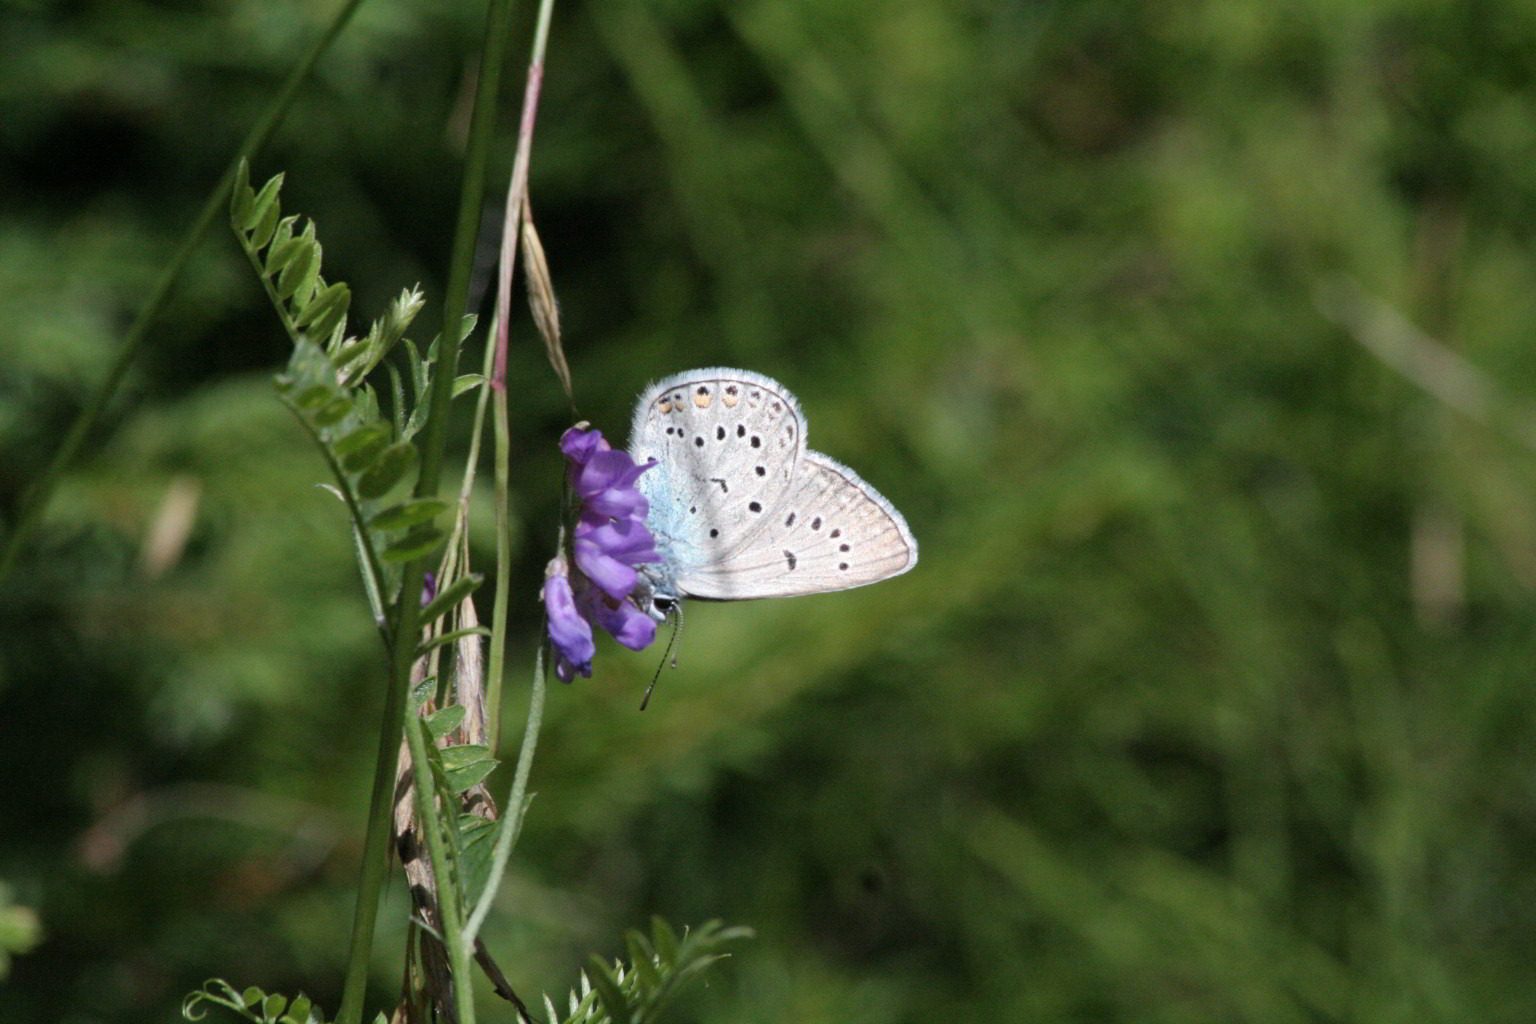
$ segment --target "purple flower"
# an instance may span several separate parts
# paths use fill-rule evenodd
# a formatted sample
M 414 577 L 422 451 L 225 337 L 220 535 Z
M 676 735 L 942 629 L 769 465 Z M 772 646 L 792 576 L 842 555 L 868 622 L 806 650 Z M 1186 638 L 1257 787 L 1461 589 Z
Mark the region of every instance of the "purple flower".
M 650 645 L 655 638 L 656 624 L 649 616 L 627 600 L 614 603 L 600 600 L 594 603 L 599 624 L 621 644 L 633 650 L 640 650 Z
M 612 450 L 600 431 L 594 429 L 583 429 L 579 426 L 570 428 L 563 434 L 559 443 L 562 451 L 572 462 L 572 472 L 586 464 L 595 452 Z
M 605 593 L 616 600 L 622 600 L 631 594 L 637 582 L 636 566 L 660 561 L 652 536 L 642 520 L 632 518 L 595 523 L 584 515 L 575 530 L 572 548 L 578 568 Z
M 591 674 L 591 661 L 596 652 L 592 627 L 578 610 L 564 558 L 558 556 L 551 560 L 546 570 L 546 579 L 542 594 L 548 617 L 548 631 L 556 652 L 556 674 L 563 682 L 570 682 L 576 673 L 589 678 Z
M 625 646 L 639 651 L 654 641 L 656 623 L 630 600 L 638 581 L 637 566 L 661 561 L 645 521 L 649 505 L 634 483 L 654 462 L 636 466 L 629 453 L 611 448 L 598 430 L 573 427 L 562 436 L 560 446 L 569 461 L 569 483 L 580 504 L 571 544 L 575 573 L 561 556 L 549 562 L 543 594 L 549 621 L 549 633 L 556 652 L 556 676 L 567 682 L 577 674 L 589 677 L 594 653 L 593 626 L 600 626 Z

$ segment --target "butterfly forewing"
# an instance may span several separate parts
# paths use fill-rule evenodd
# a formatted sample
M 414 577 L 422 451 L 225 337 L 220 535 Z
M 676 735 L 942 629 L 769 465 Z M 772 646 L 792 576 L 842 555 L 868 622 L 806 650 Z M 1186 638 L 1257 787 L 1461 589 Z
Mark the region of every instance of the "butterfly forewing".
M 693 566 L 724 563 L 760 529 L 789 488 L 804 450 L 803 420 L 793 399 L 772 381 L 744 371 L 700 370 L 668 378 L 647 391 L 637 406 L 629 448 L 638 463 L 655 458 L 661 464 L 641 476 L 638 485 L 652 506 L 648 521 L 671 568 L 678 572 Z

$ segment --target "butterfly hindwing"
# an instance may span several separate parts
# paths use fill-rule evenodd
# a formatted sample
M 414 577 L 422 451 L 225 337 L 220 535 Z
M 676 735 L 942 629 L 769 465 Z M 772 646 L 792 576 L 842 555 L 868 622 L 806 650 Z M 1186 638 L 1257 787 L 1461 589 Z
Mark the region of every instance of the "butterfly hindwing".
M 833 591 L 870 584 L 906 571 L 916 562 L 916 545 L 903 519 L 889 503 L 852 471 L 817 452 L 808 452 L 801 462 L 796 484 L 774 511 L 771 520 L 740 549 L 722 563 L 677 570 L 677 584 L 683 593 L 714 599 L 738 599 L 795 596 Z

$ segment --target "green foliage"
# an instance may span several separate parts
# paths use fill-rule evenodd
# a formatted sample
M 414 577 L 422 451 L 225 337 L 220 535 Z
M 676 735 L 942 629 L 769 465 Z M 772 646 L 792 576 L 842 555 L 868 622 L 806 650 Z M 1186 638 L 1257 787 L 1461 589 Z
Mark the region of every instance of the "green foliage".
M 1345 278 L 1451 348 L 1519 413 L 1532 404 L 1536 273 L 1532 9 L 1528 4 L 1067 2 L 731 4 L 602 3 L 556 21 L 532 171 L 532 196 L 557 291 L 579 413 L 618 440 L 644 381 L 695 365 L 741 365 L 779 378 L 803 400 L 816 447 L 853 466 L 905 512 L 923 549 L 913 574 L 868 590 L 790 601 L 690 606 L 678 658 L 644 715 L 633 711 L 657 658 L 604 648 L 595 677 L 552 692 L 535 780 L 539 796 L 484 938 L 522 991 L 574 974 L 587 952 L 648 915 L 751 922 L 760 940 L 671 1010 L 680 1024 L 900 1024 L 910 1020 L 1454 1023 L 1533 1019 L 1529 843 L 1536 645 L 1536 468 L 1519 437 L 1466 418 L 1382 364 L 1317 302 Z M 440 295 L 474 11 L 372 0 L 260 166 L 285 166 L 284 203 L 316 214 L 288 227 L 311 266 L 254 280 L 238 247 L 207 247 L 0 601 L 0 820 L 4 865 L 47 934 L 0 987 L 0 1019 L 132 1022 L 173 1016 L 179 993 L 215 972 L 337 1002 L 362 770 L 377 745 L 378 645 L 356 591 L 339 502 L 316 490 L 312 443 L 271 400 L 270 372 L 291 354 L 264 288 L 311 352 L 323 402 L 301 414 L 354 488 L 419 407 L 400 282 Z M 7 516 L 94 384 L 187 212 L 222 168 L 260 90 L 313 32 L 319 8 L 237 0 L 222 5 L 91 5 L 13 14 L 26 41 L 6 61 L 0 293 L 11 297 L 0 342 L 0 496 Z M 533 328 L 513 321 L 509 359 L 512 508 L 531 527 L 515 534 L 506 720 L 521 713 L 562 469 L 552 441 L 570 420 Z M 341 277 L 383 324 L 330 350 Z M 371 1007 L 396 995 L 403 912 L 379 939 Z M 145 554 L 189 486 L 200 495 L 173 558 Z M 479 567 L 495 540 L 483 489 L 471 501 L 468 543 Z M 399 482 L 360 521 L 373 550 L 390 546 L 373 521 L 403 504 Z M 283 211 L 274 203 L 248 234 L 265 269 Z M 490 831 L 460 824 L 466 866 Z
M 662 918 L 654 917 L 650 936 L 633 929 L 625 935 L 630 961 L 616 961 L 611 965 L 593 956 L 587 970 L 582 973 L 579 988 L 569 992 L 567 1016 L 561 1017 L 548 997 L 544 998 L 548 1021 L 566 1024 L 656 1024 L 663 1010 L 700 972 L 726 955 L 726 946 L 752 936 L 750 928 L 726 928 L 714 920 L 684 933 L 681 939 Z
M 202 987 L 185 998 L 182 1005 L 182 1018 L 188 1021 L 200 1021 L 206 1018 L 210 1007 L 220 1007 L 233 1011 L 240 1019 L 257 1024 L 326 1024 L 326 1018 L 307 996 L 301 994 L 290 1000 L 276 993 L 268 994 L 258 987 L 252 986 L 238 992 L 223 979 L 209 979 Z M 375 1024 L 382 1024 L 386 1017 L 381 1013 Z
M 232 195 L 231 222 L 251 263 L 256 268 L 295 345 L 287 370 L 276 380 L 279 392 L 325 453 L 335 477 L 337 491 L 351 513 L 361 544 L 361 566 L 373 592 L 392 605 L 398 596 L 399 577 L 391 568 L 432 553 L 446 537 L 433 521 L 450 506 L 439 499 L 405 500 L 381 507 L 384 500 L 402 489 L 417 469 L 418 453 L 411 439 L 423 425 L 431 392 L 431 355 L 424 359 L 404 334 L 425 302 L 420 290 L 405 290 L 361 339 L 346 335 L 346 314 L 351 295 L 343 283 L 327 284 L 320 275 L 321 251 L 312 220 L 295 236 L 296 216 L 280 217 L 281 173 L 268 180 L 258 192 L 249 185 L 247 164 L 241 163 Z M 401 341 L 406 346 L 413 399 L 407 407 L 392 365 L 394 417 L 385 415 L 365 378 Z M 467 594 L 476 583 L 455 579 L 444 594 Z M 474 319 L 466 318 L 463 331 L 471 330 Z M 451 605 L 436 606 L 434 618 Z
M 625 935 L 630 961 L 615 961 L 611 966 L 596 957 L 581 975 L 579 987 L 570 991 L 566 1015 L 560 1016 L 546 996 L 547 1021 L 563 1024 L 657 1024 L 663 1011 L 706 967 L 729 955 L 728 947 L 752 936 L 750 929 L 725 927 L 712 921 L 685 931 L 681 938 L 660 916 L 652 919 L 650 936 L 632 930 Z M 181 1016 L 188 1021 L 205 1020 L 209 1007 L 221 1007 L 254 1024 L 327 1024 L 323 1013 L 302 993 L 291 1001 L 253 986 L 239 992 L 222 979 L 211 979 L 184 999 Z M 479 836 L 494 829 L 493 823 L 474 818 Z

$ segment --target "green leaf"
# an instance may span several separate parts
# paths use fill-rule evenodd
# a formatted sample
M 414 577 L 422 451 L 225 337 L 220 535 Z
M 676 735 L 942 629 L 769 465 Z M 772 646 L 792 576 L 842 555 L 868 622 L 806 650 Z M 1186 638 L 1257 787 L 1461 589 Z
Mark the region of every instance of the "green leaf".
M 469 373 L 456 377 L 452 387 L 452 397 L 456 398 L 465 393 L 484 383 L 487 379 L 483 374 Z
M 370 337 L 376 341 L 378 348 L 376 359 L 380 359 L 399 342 L 406 330 L 425 304 L 425 296 L 418 288 L 404 289 L 399 296 L 391 302 L 383 317 L 375 321 L 370 332 Z
M 282 268 L 277 285 L 277 291 L 280 298 L 293 300 L 296 306 L 301 307 L 307 304 L 312 293 L 321 262 L 321 246 L 313 237 L 313 221 L 306 226 L 305 235 L 292 241 L 302 244 Z
M 676 964 L 678 956 L 678 940 L 675 932 L 665 920 L 658 915 L 652 917 L 652 942 L 663 964 L 671 968 Z
M 442 531 L 430 526 L 421 526 L 412 530 L 389 546 L 380 554 L 381 560 L 388 563 L 400 563 L 412 561 L 429 554 L 441 544 L 445 537 Z
M 224 979 L 214 978 L 204 982 L 201 988 L 190 993 L 184 999 L 182 1005 L 182 1015 L 185 1020 L 194 1021 L 205 1019 L 207 1015 L 207 1008 L 201 1004 L 210 1003 L 237 1011 L 248 1017 L 243 996 L 237 992 Z
M 284 173 L 279 173 L 268 180 L 254 197 L 246 218 L 242 225 L 250 234 L 250 243 L 254 249 L 258 250 L 264 246 L 272 234 L 280 214 L 279 191 L 284 180 Z
M 252 253 L 258 252 L 269 243 L 273 236 L 280 214 L 280 205 L 275 201 L 268 206 L 251 230 L 249 236 L 249 245 Z
M 323 427 L 333 425 L 342 421 L 352 410 L 352 401 L 349 395 L 343 394 L 336 394 L 331 400 L 312 413 L 312 418 L 316 425 Z
M 443 708 L 426 717 L 425 721 L 429 733 L 434 741 L 442 738 L 456 729 L 461 725 L 467 713 L 465 708 L 461 705 L 455 704 Z
M 631 1017 L 631 1008 L 627 999 L 623 994 L 611 969 L 603 960 L 594 955 L 590 957 L 588 972 L 591 976 L 591 981 L 605 1010 L 614 1024 L 629 1024 Z
M 265 994 L 263 990 L 255 986 L 251 986 L 242 992 L 241 997 L 242 1003 L 247 1007 L 254 1007 L 258 1004 L 265 998 Z
M 383 497 L 415 467 L 417 459 L 416 448 L 408 441 L 402 441 L 390 445 L 380 451 L 370 467 L 359 478 L 357 486 L 359 495 L 366 499 L 375 499 Z
M 449 789 L 456 794 L 461 794 L 482 781 L 494 771 L 499 762 L 493 759 L 487 759 L 464 767 L 450 771 L 445 771 L 445 781 Z
M 302 994 L 295 997 L 287 1011 L 288 1015 L 300 1024 L 307 1024 L 311 1015 L 312 1001 L 306 996 Z
M 422 498 L 409 500 L 393 506 L 373 516 L 368 523 L 369 528 L 378 531 L 385 531 L 406 529 L 421 523 L 429 522 L 452 506 L 449 502 L 435 498 Z
M 330 401 L 335 394 L 335 390 L 330 386 L 322 384 L 315 384 L 304 389 L 294 399 L 295 405 L 300 409 L 306 412 L 312 412 Z
M 478 588 L 483 580 L 483 574 L 467 574 L 457 578 L 439 592 L 437 596 L 426 605 L 421 614 L 421 621 L 425 626 L 455 607 Z
M 278 274 L 286 268 L 293 259 L 312 244 L 311 240 L 303 236 L 296 238 L 292 236 L 292 227 L 297 220 L 297 216 L 289 216 L 279 221 L 271 247 L 268 252 L 263 271 L 269 278 Z
M 430 357 L 423 359 L 414 343 L 409 339 L 404 339 L 404 343 L 411 357 L 407 360 L 407 366 L 410 371 L 414 398 L 419 405 L 424 400 L 430 391 L 430 366 L 432 361 Z
M 287 999 L 283 996 L 275 993 L 268 996 L 262 1003 L 262 1015 L 270 1020 L 280 1016 L 287 1005 Z
M 412 690 L 412 707 L 418 709 L 429 699 L 434 696 L 437 682 L 436 675 L 427 677 Z
M 440 754 L 444 768 L 448 770 L 454 770 L 480 761 L 488 758 L 491 750 L 487 745 L 475 744 L 464 744 L 441 748 Z
M 500 826 L 499 822 L 486 819 L 474 814 L 462 814 L 459 819 L 461 858 L 458 865 L 461 870 L 467 902 L 472 905 L 478 901 L 488 880 L 493 860 L 495 842 Z
M 326 286 L 315 295 L 296 319 L 295 324 L 303 329 L 331 315 L 338 306 L 344 313 L 350 301 L 350 290 L 344 282 L 336 282 Z M 317 326 L 311 333 L 317 335 L 328 333 L 330 329 Z
M 662 978 L 656 966 L 655 953 L 645 936 L 637 931 L 631 930 L 626 935 L 626 947 L 629 954 L 632 969 L 639 974 L 643 990 L 653 992 L 661 987 Z
M 354 338 L 332 353 L 333 362 L 339 367 L 344 368 L 354 361 L 367 355 L 373 343 L 369 338 L 359 339 Z
M 493 772 L 499 762 L 489 755 L 489 748 L 479 744 L 467 744 L 443 748 L 440 752 L 444 781 L 452 792 L 461 793 L 482 781 Z
M 333 443 L 331 447 L 335 454 L 343 460 L 344 467 L 350 472 L 359 472 L 372 463 L 374 459 L 389 443 L 392 432 L 388 424 L 375 420 L 361 426 Z

